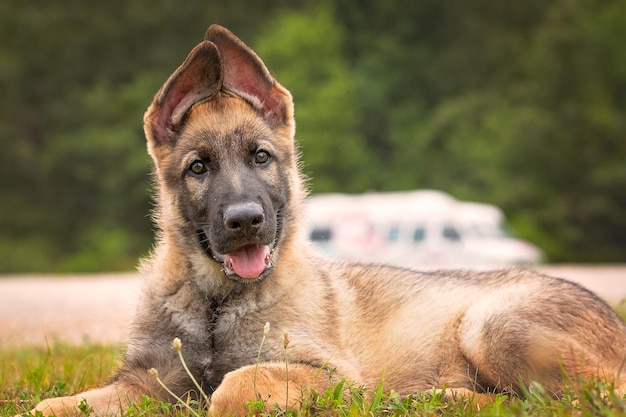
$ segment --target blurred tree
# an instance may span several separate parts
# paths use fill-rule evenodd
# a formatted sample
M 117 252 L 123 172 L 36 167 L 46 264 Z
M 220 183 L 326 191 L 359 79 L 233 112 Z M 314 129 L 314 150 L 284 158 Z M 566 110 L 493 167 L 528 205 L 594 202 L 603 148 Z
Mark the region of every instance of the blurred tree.
M 437 0 L 416 2 L 361 0 L 357 12 L 350 1 L 337 0 L 338 16 L 348 32 L 346 51 L 360 84 L 361 100 L 359 129 L 378 152 L 387 167 L 376 186 L 381 189 L 441 188 L 457 196 L 491 202 L 506 208 L 516 232 L 542 246 L 553 261 L 614 261 L 626 259 L 626 191 L 624 123 L 626 62 L 618 44 L 624 35 L 626 19 L 624 3 L 595 0 L 565 0 L 548 3 L 537 1 L 517 3 L 482 0 L 465 3 Z
M 255 44 L 257 51 L 278 78 L 293 94 L 296 107 L 297 135 L 306 163 L 304 170 L 311 174 L 311 186 L 317 193 L 343 190 L 355 192 L 366 191 L 375 174 L 371 169 L 373 159 L 356 130 L 358 93 L 355 89 L 353 79 L 341 52 L 344 34 L 340 27 L 336 24 L 330 8 L 319 2 L 315 7 L 298 12 L 288 11 L 281 13 L 263 30 Z
M 152 237 L 149 219 L 149 163 L 142 131 L 142 116 L 153 95 L 167 77 L 199 40 L 210 23 L 219 22 L 228 25 L 242 36 L 250 36 L 273 10 L 287 4 L 297 7 L 299 1 L 269 0 L 252 3 L 237 1 L 221 4 L 191 0 L 182 7 L 171 2 L 142 0 L 93 2 L 88 7 L 76 0 L 23 2 L 15 0 L 0 3 L 0 83 L 0 149 L 0 272 L 21 271 L 70 271 L 131 269 L 138 256 L 148 250 Z
M 626 34 L 626 6 L 623 2 L 577 1 L 562 0 L 549 4 L 540 27 L 534 32 L 526 59 L 526 89 L 517 94 L 534 112 L 533 122 L 518 126 L 518 131 L 527 133 L 508 149 L 507 164 L 511 166 L 510 182 L 520 184 L 511 173 L 523 171 L 524 200 L 513 198 L 506 202 L 514 216 L 522 217 L 529 228 L 529 236 L 545 245 L 554 260 L 618 261 L 626 259 L 626 136 L 626 121 L 623 110 L 626 106 L 626 59 L 616 41 Z

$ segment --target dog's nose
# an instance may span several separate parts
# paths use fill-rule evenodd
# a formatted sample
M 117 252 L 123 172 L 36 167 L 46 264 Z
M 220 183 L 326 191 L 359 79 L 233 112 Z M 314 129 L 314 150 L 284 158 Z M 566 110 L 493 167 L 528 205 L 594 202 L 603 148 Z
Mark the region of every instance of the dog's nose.
M 223 216 L 225 228 L 230 231 L 243 233 L 256 232 L 264 224 L 265 218 L 264 212 L 262 207 L 260 204 L 251 202 L 232 205 L 226 209 Z

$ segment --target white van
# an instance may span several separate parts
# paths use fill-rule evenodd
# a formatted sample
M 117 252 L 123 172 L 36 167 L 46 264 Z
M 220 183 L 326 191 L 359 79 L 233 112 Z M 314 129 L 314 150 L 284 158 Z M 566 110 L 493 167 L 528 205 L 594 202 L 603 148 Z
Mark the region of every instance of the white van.
M 326 252 L 338 258 L 371 262 L 381 262 L 414 268 L 460 267 L 467 268 L 497 267 L 518 264 L 535 264 L 542 261 L 542 252 L 530 243 L 514 238 L 506 232 L 504 215 L 500 209 L 491 205 L 458 201 L 448 194 L 432 189 L 406 192 L 388 193 L 369 193 L 358 195 L 328 194 L 312 196 L 306 203 L 306 216 L 309 222 L 308 235 L 315 244 Z

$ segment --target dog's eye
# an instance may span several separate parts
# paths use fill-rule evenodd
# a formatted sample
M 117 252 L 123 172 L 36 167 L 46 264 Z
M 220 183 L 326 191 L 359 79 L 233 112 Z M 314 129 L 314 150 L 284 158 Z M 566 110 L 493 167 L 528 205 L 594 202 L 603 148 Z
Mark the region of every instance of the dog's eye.
M 256 152 L 255 159 L 255 163 L 258 164 L 264 164 L 268 162 L 270 158 L 270 154 L 266 151 L 262 150 L 260 150 Z
M 200 175 L 206 172 L 207 170 L 205 165 L 203 161 L 199 160 L 194 160 L 189 167 L 189 171 L 194 174 L 196 175 Z

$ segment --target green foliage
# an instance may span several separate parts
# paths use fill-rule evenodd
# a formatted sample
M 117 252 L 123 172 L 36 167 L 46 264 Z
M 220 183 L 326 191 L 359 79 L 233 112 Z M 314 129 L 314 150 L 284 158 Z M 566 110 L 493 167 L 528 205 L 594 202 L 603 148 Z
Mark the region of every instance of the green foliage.
M 626 118 L 626 59 L 622 51 L 626 25 L 626 3 L 582 0 L 507 2 L 480 0 L 470 2 L 377 0 L 354 2 L 347 0 L 281 0 L 212 2 L 189 0 L 183 8 L 173 2 L 144 0 L 97 2 L 87 8 L 76 0 L 29 3 L 7 0 L 0 5 L 0 149 L 0 272 L 128 270 L 151 245 L 149 161 L 141 128 L 141 117 L 156 90 L 202 35 L 208 25 L 215 22 L 228 26 L 259 52 L 282 84 L 292 91 L 296 102 L 297 133 L 313 192 L 440 188 L 458 197 L 494 203 L 504 208 L 516 233 L 540 245 L 554 261 L 599 262 L 626 261 Z
M 356 130 L 358 94 L 346 60 L 341 53 L 345 34 L 328 8 L 321 4 L 303 12 L 289 11 L 281 12 L 261 33 L 254 48 L 263 58 L 281 83 L 293 93 L 296 108 L 297 136 L 305 161 L 305 171 L 310 174 L 312 188 L 317 192 L 331 192 L 341 188 L 346 191 L 367 191 L 373 173 L 370 168 L 372 157 L 363 145 L 363 139 Z
M 285 2 L 278 0 L 264 3 L 220 5 L 194 0 L 185 3 L 185 7 L 169 2 L 144 0 L 95 2 L 88 7 L 76 0 L 31 3 L 9 0 L 0 4 L 0 33 L 4 41 L 0 46 L 0 90 L 0 148 L 0 272 L 45 271 L 64 272 L 132 269 L 139 256 L 149 250 L 152 240 L 152 228 L 148 215 L 150 208 L 150 166 L 142 130 L 142 115 L 155 93 L 170 73 L 201 38 L 209 23 L 219 21 L 230 26 L 244 36 L 256 26 L 236 21 L 234 17 L 247 14 L 259 17 Z
M 617 52 L 616 41 L 624 31 L 623 3 L 607 5 L 595 0 L 514 3 L 485 0 L 450 5 L 441 1 L 412 2 L 389 1 L 382 7 L 374 1 L 365 1 L 358 13 L 351 13 L 350 1 L 336 1 L 342 21 L 354 36 L 347 42 L 361 86 L 360 91 L 361 132 L 389 167 L 376 188 L 441 188 L 457 196 L 494 203 L 504 208 L 518 234 L 539 244 L 554 261 L 624 261 L 626 241 L 616 235 L 626 232 L 626 188 L 624 122 L 620 109 L 624 107 L 626 79 L 623 55 Z M 376 19 L 367 18 L 375 11 Z

